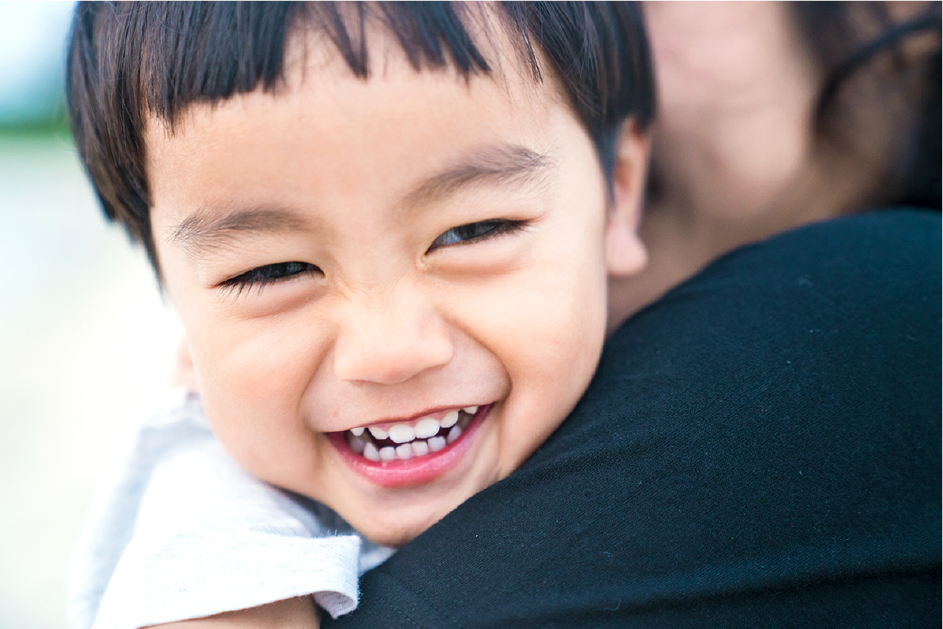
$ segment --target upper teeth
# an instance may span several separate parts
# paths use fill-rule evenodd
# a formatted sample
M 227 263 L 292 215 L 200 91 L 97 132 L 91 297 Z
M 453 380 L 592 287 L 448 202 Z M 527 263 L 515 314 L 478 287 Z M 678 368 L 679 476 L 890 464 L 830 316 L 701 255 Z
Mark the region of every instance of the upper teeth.
M 432 416 L 424 417 L 412 424 L 402 423 L 392 424 L 385 429 L 376 426 L 352 428 L 348 432 L 347 441 L 354 452 L 374 461 L 389 461 L 395 459 L 407 459 L 440 450 L 459 437 L 478 411 L 479 406 L 470 406 L 461 409 L 461 414 L 457 409 L 444 413 L 439 420 Z M 391 446 L 373 442 L 389 440 L 398 445 Z M 445 432 L 439 434 L 445 428 Z
M 449 428 L 457 423 L 458 417 L 458 411 L 453 410 L 446 414 L 442 419 L 440 423 L 443 428 Z
M 396 443 L 403 444 L 414 440 L 416 436 L 414 430 L 414 428 L 406 424 L 396 424 L 391 426 L 388 432 L 389 438 Z
M 377 439 L 384 439 L 388 437 L 388 432 L 378 427 L 370 427 L 369 430 L 372 435 Z
M 415 436 L 421 439 L 426 439 L 435 435 L 441 427 L 439 422 L 432 418 L 425 417 L 418 422 L 417 423 L 414 428 Z

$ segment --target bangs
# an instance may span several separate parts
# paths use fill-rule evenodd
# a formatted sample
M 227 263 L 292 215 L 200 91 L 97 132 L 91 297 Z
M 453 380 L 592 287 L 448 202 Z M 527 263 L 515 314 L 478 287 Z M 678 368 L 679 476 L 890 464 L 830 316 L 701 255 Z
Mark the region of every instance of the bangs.
M 107 69 L 103 74 L 129 78 L 125 86 L 127 104 L 140 103 L 138 115 L 152 114 L 171 125 L 188 106 L 195 103 L 213 103 L 259 89 L 273 93 L 285 82 L 285 57 L 289 39 L 301 29 L 330 44 L 356 77 L 369 78 L 368 30 L 378 27 L 392 34 L 414 71 L 452 66 L 462 77 L 474 73 L 490 74 L 491 68 L 469 34 L 466 23 L 475 7 L 456 6 L 449 3 L 384 3 L 282 2 L 266 3 L 264 8 L 255 3 L 212 2 L 112 5 L 110 18 L 98 19 L 97 28 L 123 31 L 121 48 L 139 53 L 112 58 L 120 67 Z M 526 29 L 508 28 L 508 36 L 527 61 L 537 81 L 541 76 Z
M 151 234 L 143 136 L 148 116 L 154 116 L 171 126 L 194 103 L 212 104 L 259 89 L 275 94 L 286 81 L 286 50 L 292 37 L 301 30 L 333 48 L 354 75 L 369 81 L 370 35 L 386 31 L 415 71 L 451 68 L 465 78 L 473 74 L 491 75 L 493 70 L 479 45 L 497 49 L 489 39 L 489 25 L 496 24 L 502 38 L 538 83 L 546 71 L 557 79 L 566 99 L 595 144 L 605 176 L 610 177 L 618 128 L 629 116 L 642 131 L 649 125 L 654 109 L 654 81 L 641 11 L 637 3 L 529 2 L 487 3 L 415 2 L 344 3 L 340 2 L 83 2 L 78 5 L 72 27 L 67 72 L 67 92 L 73 136 L 108 218 L 122 222 L 134 240 L 143 243 L 159 274 Z

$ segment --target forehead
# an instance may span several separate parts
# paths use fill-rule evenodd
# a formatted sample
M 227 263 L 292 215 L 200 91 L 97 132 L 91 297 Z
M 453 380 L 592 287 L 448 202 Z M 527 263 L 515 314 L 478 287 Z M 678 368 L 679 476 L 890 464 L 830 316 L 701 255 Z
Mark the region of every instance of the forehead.
M 292 37 L 287 51 L 285 82 L 274 93 L 258 90 L 214 104 L 195 104 L 171 126 L 151 115 L 145 129 L 147 168 L 156 209 L 193 207 L 193 194 L 228 193 L 249 180 L 281 186 L 293 170 L 300 180 L 308 181 L 315 161 L 318 181 L 336 182 L 350 180 L 350 189 L 374 190 L 384 178 L 415 179 L 476 152 L 477 156 L 543 155 L 552 143 L 552 120 L 562 116 L 579 126 L 552 77 L 537 81 L 506 40 L 481 47 L 500 62 L 492 63 L 493 73 L 463 76 L 453 68 L 415 70 L 399 47 L 382 30 L 373 36 L 370 75 L 365 79 L 355 76 L 333 48 L 312 33 L 301 31 Z M 370 178 L 369 184 L 351 179 L 354 173 Z M 281 188 L 274 193 L 289 197 L 294 191 Z
M 400 24 L 394 16 L 379 17 L 376 10 L 347 11 L 341 10 L 336 24 L 329 29 L 323 22 L 328 18 L 319 11 L 303 11 L 290 21 L 284 45 L 268 51 L 264 42 L 254 56 L 238 57 L 239 69 L 232 67 L 229 61 L 205 50 L 195 52 L 190 62 L 204 83 L 220 83 L 228 75 L 235 84 L 228 91 L 220 85 L 201 88 L 185 87 L 175 103 L 151 102 L 156 96 L 145 95 L 143 117 L 145 135 L 161 127 L 171 132 L 204 104 L 221 105 L 246 95 L 238 86 L 248 81 L 256 86 L 253 91 L 276 95 L 304 92 L 302 88 L 355 77 L 366 83 L 413 74 L 445 80 L 488 78 L 505 91 L 509 98 L 549 98 L 569 104 L 570 96 L 540 48 L 534 46 L 529 38 L 513 30 L 495 8 L 482 5 L 463 6 L 459 29 L 466 29 L 461 33 L 439 33 L 430 25 L 418 27 L 410 20 L 421 20 L 422 11 L 403 10 L 412 17 Z M 401 30 L 432 28 L 430 33 L 412 33 L 422 42 L 416 43 Z M 262 70 L 260 65 L 278 64 L 274 76 Z M 242 66 L 257 66 L 255 80 Z M 450 39 L 463 39 L 469 43 L 463 49 Z M 156 74 L 150 64 L 145 64 L 145 74 Z M 434 51 L 430 51 L 430 36 L 435 40 Z M 170 85 L 164 85 L 164 91 L 177 91 Z

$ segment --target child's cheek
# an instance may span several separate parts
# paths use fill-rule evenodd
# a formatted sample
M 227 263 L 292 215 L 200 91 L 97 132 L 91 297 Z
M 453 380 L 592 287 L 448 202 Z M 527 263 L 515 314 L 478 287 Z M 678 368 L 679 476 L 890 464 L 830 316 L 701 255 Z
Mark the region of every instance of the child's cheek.
M 306 334 L 299 322 L 303 315 L 250 319 L 222 315 L 202 317 L 199 336 L 194 342 L 194 360 L 199 376 L 204 406 L 214 432 L 224 447 L 244 468 L 266 480 L 291 488 L 296 487 L 298 473 L 317 467 L 317 453 L 304 402 L 304 395 L 324 353 L 314 325 Z
M 490 283 L 462 302 L 464 311 L 481 313 L 470 333 L 497 356 L 510 380 L 511 394 L 503 405 L 500 430 L 501 447 L 498 477 L 503 478 L 516 469 L 556 429 L 579 399 L 594 373 L 604 340 L 606 316 L 605 264 L 598 255 L 564 255 L 558 246 L 557 255 L 543 258 L 541 263 Z

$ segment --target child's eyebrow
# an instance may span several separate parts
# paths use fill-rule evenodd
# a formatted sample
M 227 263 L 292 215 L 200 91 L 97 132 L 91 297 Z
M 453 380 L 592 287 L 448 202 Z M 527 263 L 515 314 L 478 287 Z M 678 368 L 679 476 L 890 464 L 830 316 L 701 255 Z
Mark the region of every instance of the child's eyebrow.
M 453 166 L 422 181 L 401 199 L 397 207 L 406 213 L 448 196 L 465 187 L 488 183 L 499 184 L 539 182 L 553 165 L 550 158 L 521 145 L 501 144 L 472 152 Z M 206 209 L 196 212 L 172 228 L 167 240 L 194 256 L 219 248 L 238 238 L 239 233 L 281 233 L 311 230 L 313 226 L 307 218 L 288 209 L 264 208 L 234 208 L 221 212 L 217 209 Z
M 215 218 L 206 212 L 198 212 L 188 217 L 172 229 L 167 240 L 193 255 L 216 248 L 237 237 L 238 232 L 284 232 L 301 231 L 309 228 L 308 222 L 298 215 L 286 209 L 270 208 L 253 208 L 229 211 Z
M 531 181 L 545 174 L 553 165 L 550 158 L 521 145 L 501 144 L 476 151 L 448 169 L 425 180 L 404 197 L 401 205 L 408 206 L 421 205 L 430 201 L 448 196 L 461 188 L 480 183 L 505 183 Z

